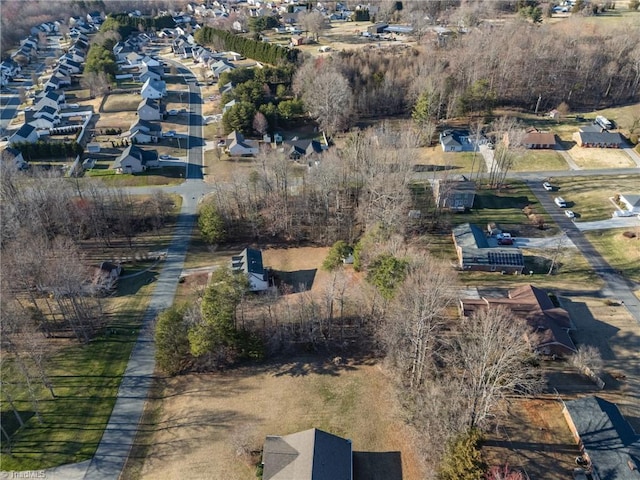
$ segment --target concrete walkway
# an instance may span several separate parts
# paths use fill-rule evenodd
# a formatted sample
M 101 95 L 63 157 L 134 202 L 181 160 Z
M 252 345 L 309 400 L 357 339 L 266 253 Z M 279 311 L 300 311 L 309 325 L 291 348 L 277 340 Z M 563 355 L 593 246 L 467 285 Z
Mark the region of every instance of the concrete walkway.
M 632 148 L 623 148 L 623 150 L 636 164 L 639 169 L 640 167 L 640 155 Z
M 556 147 L 556 151 L 561 155 L 568 165 L 571 171 L 572 170 L 581 170 L 581 167 L 580 167 L 575 163 L 570 154 L 566 150 Z

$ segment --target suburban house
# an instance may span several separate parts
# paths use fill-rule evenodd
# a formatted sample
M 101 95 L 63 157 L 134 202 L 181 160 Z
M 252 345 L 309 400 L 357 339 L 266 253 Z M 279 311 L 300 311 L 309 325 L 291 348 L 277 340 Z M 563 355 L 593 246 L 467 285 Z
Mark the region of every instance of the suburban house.
M 144 83 L 148 80 L 154 81 L 158 81 L 162 80 L 163 76 L 163 67 L 155 67 L 143 65 L 139 68 L 138 81 Z
M 524 266 L 524 257 L 519 249 L 512 247 L 489 247 L 487 239 L 483 230 L 472 224 L 466 223 L 455 227 L 452 231 L 452 235 L 461 269 L 467 271 L 482 271 L 512 273 L 517 274 L 522 273 Z
M 581 450 L 583 456 L 591 469 L 591 477 L 595 479 L 640 480 L 640 437 L 636 433 L 615 404 L 595 396 L 588 396 L 564 402 L 563 414 L 572 433 Z
M 283 143 L 288 147 L 285 147 L 285 152 L 290 159 L 298 160 L 304 158 L 318 157 L 323 151 L 322 145 L 318 140 L 306 139 L 304 140 L 288 140 Z
M 534 129 L 527 132 L 523 138 L 522 143 L 526 148 L 531 149 L 551 149 L 555 148 L 556 143 L 555 136 L 552 132 L 541 132 L 536 129 Z
M 30 124 L 26 123 L 15 132 L 9 139 L 9 144 L 22 143 L 36 143 L 39 137 L 35 126 Z
M 623 136 L 617 132 L 610 132 L 597 125 L 591 125 L 589 126 L 581 127 L 578 132 L 573 133 L 573 138 L 579 146 L 587 148 L 620 148 L 624 147 L 626 143 Z
M 151 121 L 162 120 L 163 116 L 161 110 L 160 104 L 156 101 L 151 99 L 143 99 L 139 104 L 137 109 L 138 119 L 146 121 Z
M 227 136 L 227 150 L 230 156 L 247 156 L 259 154 L 259 142 L 256 140 L 246 140 L 242 134 L 236 131 L 234 131 Z
M 10 164 L 15 166 L 19 170 L 24 170 L 30 167 L 24 159 L 22 153 L 18 150 L 14 148 L 10 147 L 5 147 L 2 151 L 2 161 Z
M 619 201 L 625 205 L 627 210 L 631 212 L 638 213 L 640 214 L 640 194 L 630 194 L 626 193 L 624 194 L 620 194 Z
M 211 69 L 215 77 L 218 78 L 222 73 L 226 71 L 236 69 L 235 65 L 225 59 L 222 59 L 217 61 L 211 65 Z
M 247 275 L 249 280 L 249 290 L 254 292 L 267 290 L 269 286 L 267 270 L 263 267 L 262 254 L 261 250 L 247 248 L 242 251 L 240 255 L 232 257 L 231 267 L 233 271 L 241 272 Z
M 450 179 L 435 180 L 432 184 L 434 197 L 439 208 L 448 209 L 454 211 L 464 211 L 473 207 L 476 190 L 476 186 L 475 182 L 469 180 L 462 175 L 460 180 Z
M 223 105 L 223 114 L 225 113 L 238 103 L 235 99 L 233 99 Z
M 44 92 L 36 96 L 36 101 L 34 102 L 34 106 L 36 110 L 40 110 L 46 106 L 50 106 L 54 108 L 59 109 L 62 104 L 65 103 L 65 96 L 63 92 L 51 91 Z
M 307 430 L 283 436 L 267 436 L 265 442 L 263 450 L 263 480 L 353 480 L 353 454 L 351 441 L 315 428 Z
M 151 99 L 156 99 L 163 98 L 166 94 L 166 82 L 162 81 L 147 79 L 143 85 L 141 90 L 141 94 L 144 99 L 150 98 Z
M 149 168 L 160 167 L 157 151 L 153 150 L 144 150 L 134 145 L 129 145 L 114 162 L 113 167 L 117 173 L 127 173 L 131 174 L 136 173 L 141 173 Z
M 446 130 L 441 132 L 439 136 L 440 143 L 444 152 L 460 152 L 465 149 L 465 145 L 469 145 L 469 136 L 468 132 L 459 131 L 453 130 Z
M 136 143 L 149 143 L 153 142 L 156 143 L 162 134 L 161 125 L 158 123 L 154 123 L 141 119 L 137 119 L 130 127 L 129 131 L 124 133 L 123 136 L 128 136 L 131 142 Z
M 502 306 L 508 309 L 513 315 L 526 321 L 532 331 L 526 336 L 532 348 L 538 354 L 562 356 L 575 353 L 577 349 L 568 332 L 574 328 L 568 312 L 564 309 L 554 305 L 546 291 L 531 285 L 523 285 L 523 286 L 510 290 L 507 297 L 485 297 L 477 299 L 464 299 L 460 301 L 460 313 L 467 318 L 477 311 Z

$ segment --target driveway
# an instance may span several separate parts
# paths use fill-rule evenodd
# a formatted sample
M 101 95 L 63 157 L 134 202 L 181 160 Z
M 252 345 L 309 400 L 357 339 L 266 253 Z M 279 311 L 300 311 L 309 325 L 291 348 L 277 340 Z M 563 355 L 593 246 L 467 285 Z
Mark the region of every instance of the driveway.
M 618 228 L 632 228 L 640 226 L 640 219 L 636 215 L 629 217 L 613 217 L 609 219 L 589 222 L 575 222 L 575 226 L 581 231 L 600 230 Z
M 567 248 L 577 248 L 566 234 L 556 235 L 557 236 L 539 238 L 515 237 L 513 245 L 514 247 L 523 248 L 554 248 L 560 246 Z M 489 237 L 488 242 L 490 247 L 498 247 L 498 240 L 494 237 Z M 510 248 L 507 246 L 503 246 L 503 248 Z
M 627 148 L 623 148 L 623 150 L 636 164 L 639 169 L 640 167 L 640 155 L 633 148 L 625 147 Z

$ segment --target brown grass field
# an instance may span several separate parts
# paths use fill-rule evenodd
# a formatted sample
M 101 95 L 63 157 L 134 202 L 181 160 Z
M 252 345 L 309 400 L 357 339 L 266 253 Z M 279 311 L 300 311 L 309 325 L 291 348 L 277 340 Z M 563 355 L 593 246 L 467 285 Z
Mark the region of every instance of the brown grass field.
M 635 166 L 635 163 L 631 160 L 627 154 L 620 150 L 615 149 L 585 148 L 575 145 L 567 152 L 578 166 L 584 169 L 622 168 L 630 168 Z
M 169 480 L 185 478 L 218 480 L 255 479 L 255 468 L 235 453 L 234 444 L 239 436 L 246 437 L 252 450 L 259 451 L 267 434 L 284 434 L 315 427 L 352 439 L 354 451 L 379 452 L 400 452 L 403 480 L 417 480 L 425 477 L 419 457 L 411 443 L 412 433 L 402 420 L 388 380 L 378 365 L 372 362 L 354 363 L 339 367 L 317 358 L 296 358 L 286 362 L 276 362 L 262 366 L 241 368 L 221 374 L 191 375 L 161 381 L 160 399 L 154 400 L 157 415 L 153 424 L 143 426 L 147 454 L 142 467 L 133 464 L 127 478 L 155 479 L 160 478 Z

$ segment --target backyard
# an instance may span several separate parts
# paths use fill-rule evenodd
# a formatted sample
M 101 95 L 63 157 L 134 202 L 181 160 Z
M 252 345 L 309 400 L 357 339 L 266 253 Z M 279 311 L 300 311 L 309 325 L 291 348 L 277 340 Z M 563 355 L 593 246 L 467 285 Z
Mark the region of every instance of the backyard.
M 640 222 L 639 220 L 637 228 L 601 230 L 583 232 L 587 238 L 596 249 L 607 261 L 613 268 L 619 271 L 626 277 L 635 282 L 640 283 Z M 633 239 L 624 236 L 625 231 L 635 235 Z

